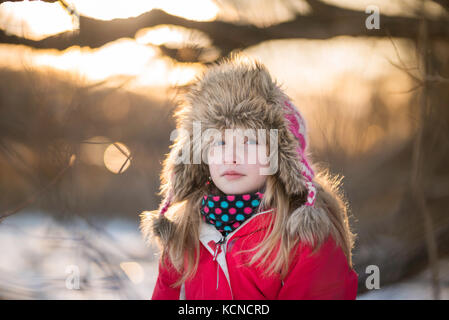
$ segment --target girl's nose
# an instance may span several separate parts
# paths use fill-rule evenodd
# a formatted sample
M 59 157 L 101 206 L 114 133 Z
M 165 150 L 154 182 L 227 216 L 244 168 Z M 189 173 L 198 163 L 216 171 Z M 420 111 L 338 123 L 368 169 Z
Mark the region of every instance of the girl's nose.
M 239 148 L 237 146 L 235 142 L 234 143 L 228 144 L 226 144 L 224 154 L 224 163 L 227 164 L 241 164 L 241 158 L 238 151 Z

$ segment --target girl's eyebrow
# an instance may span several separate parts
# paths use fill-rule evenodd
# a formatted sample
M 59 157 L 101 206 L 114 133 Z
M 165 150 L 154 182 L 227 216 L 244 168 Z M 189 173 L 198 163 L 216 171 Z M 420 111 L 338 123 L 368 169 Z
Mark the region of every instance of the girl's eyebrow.
M 246 132 L 234 134 L 232 134 L 229 136 L 227 136 L 225 132 L 222 132 L 221 140 L 224 141 L 227 139 L 232 137 L 233 142 L 235 142 L 242 141 L 241 139 L 243 138 L 243 143 L 245 143 L 249 140 L 255 140 L 257 143 L 259 139 L 257 133 L 250 130 Z
M 256 140 L 257 142 L 257 136 L 251 135 L 250 136 L 246 135 L 244 137 L 244 142 L 246 142 L 251 139 L 252 140 Z

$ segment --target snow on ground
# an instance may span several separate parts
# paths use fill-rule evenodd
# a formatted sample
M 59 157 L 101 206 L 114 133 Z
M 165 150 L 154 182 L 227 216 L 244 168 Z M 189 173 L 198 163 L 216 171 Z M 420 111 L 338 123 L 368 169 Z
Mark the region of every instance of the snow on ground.
M 7 218 L 0 224 L 0 298 L 49 299 L 150 299 L 157 276 L 157 261 L 156 250 L 145 245 L 138 228 L 138 224 L 125 220 L 95 220 L 92 226 L 80 219 L 64 224 L 59 223 L 47 215 L 37 212 L 17 214 Z
M 146 247 L 139 231 L 137 222 L 122 219 L 104 220 L 93 219 L 90 224 L 80 218 L 69 223 L 61 223 L 40 212 L 23 212 L 7 218 L 0 225 L 0 298 L 13 299 L 150 299 L 157 276 L 157 257 L 155 248 Z M 374 299 L 431 299 L 430 271 L 426 270 L 415 277 L 404 282 L 383 287 L 381 278 L 381 290 L 372 290 L 357 297 L 361 300 Z M 442 291 L 441 299 L 449 299 L 449 259 L 440 261 L 440 275 Z
M 380 289 L 376 290 L 374 289 L 366 293 L 359 295 L 356 299 L 363 300 L 428 300 L 433 299 L 431 280 L 431 273 L 430 269 L 426 269 L 417 275 L 403 282 L 383 287 L 382 284 L 382 279 L 380 279 Z M 441 291 L 440 299 L 445 300 L 449 300 L 449 259 L 444 259 L 439 261 L 439 275 Z

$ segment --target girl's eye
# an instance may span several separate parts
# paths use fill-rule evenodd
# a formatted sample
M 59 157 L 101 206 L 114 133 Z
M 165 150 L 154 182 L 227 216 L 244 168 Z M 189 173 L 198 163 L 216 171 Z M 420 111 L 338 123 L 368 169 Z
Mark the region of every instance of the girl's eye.
M 216 146 L 221 146 L 225 144 L 225 142 L 221 140 L 217 141 L 215 141 L 213 145 Z
M 257 144 L 257 140 L 255 139 L 248 139 L 246 142 L 246 144 L 252 145 L 256 145 Z

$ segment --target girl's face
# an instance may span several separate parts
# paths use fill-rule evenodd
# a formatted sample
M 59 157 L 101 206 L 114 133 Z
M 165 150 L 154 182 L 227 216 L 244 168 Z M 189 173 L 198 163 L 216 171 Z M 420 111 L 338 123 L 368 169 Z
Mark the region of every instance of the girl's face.
M 269 167 L 267 156 L 267 148 L 266 143 L 258 143 L 257 136 L 246 133 L 245 135 L 241 133 L 234 133 L 233 136 L 223 135 L 223 139 L 216 139 L 209 148 L 208 157 L 209 170 L 211 178 L 216 187 L 226 194 L 240 194 L 254 192 L 260 190 L 265 184 L 267 177 L 263 169 Z

